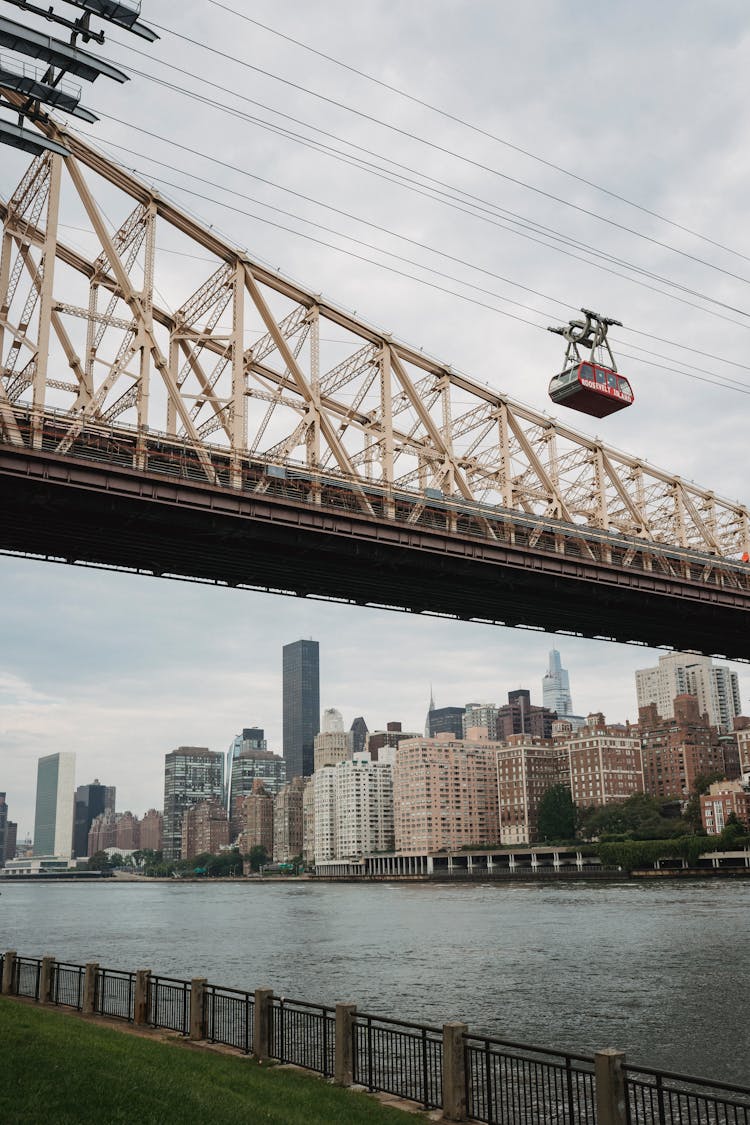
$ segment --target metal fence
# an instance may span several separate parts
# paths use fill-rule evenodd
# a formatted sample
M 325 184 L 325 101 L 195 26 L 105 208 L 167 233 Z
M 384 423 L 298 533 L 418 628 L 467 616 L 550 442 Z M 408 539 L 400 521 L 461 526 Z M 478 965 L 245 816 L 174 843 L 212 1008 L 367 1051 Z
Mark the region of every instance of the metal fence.
M 97 983 L 95 1009 L 98 1014 L 132 1022 L 134 1017 L 135 974 L 131 972 L 106 969 L 99 969 L 97 976 Z
M 248 1054 L 252 1051 L 254 1023 L 254 997 L 252 993 L 207 984 L 204 993 L 204 1020 L 207 1040 L 238 1048 Z
M 187 1035 L 189 1031 L 191 982 L 172 978 L 151 975 L 149 983 L 147 1022 L 153 1027 L 171 1030 Z
M 463 1036 L 466 1104 L 469 1117 L 489 1125 L 596 1125 L 595 1058 L 467 1033 Z M 421 1104 L 426 1110 L 443 1107 L 443 1028 L 360 1013 L 352 1013 L 352 1078 L 355 1083 Z M 624 1066 L 627 1125 L 750 1125 L 750 1087 L 723 1083 L 640 1066 Z M 331 1077 L 335 1070 L 336 1008 L 273 996 L 270 1000 L 268 1039 L 262 1049 L 278 1062 L 295 1064 Z M 135 1019 L 136 974 L 101 968 L 96 971 L 94 996 L 85 997 L 86 967 L 52 961 L 48 1000 L 53 1004 L 83 1011 L 86 1004 L 99 1014 L 131 1022 Z M 252 1053 L 256 1015 L 254 993 L 206 984 L 203 990 L 203 1033 L 208 1040 Z M 148 980 L 147 1024 L 189 1035 L 191 1019 L 191 981 L 153 975 Z M 42 1000 L 43 960 L 16 956 L 12 970 L 11 991 L 28 999 Z M 0 954 L 0 974 L 6 962 Z
M 365 1086 L 371 1091 L 382 1091 L 418 1102 L 426 1109 L 442 1107 L 442 1085 L 443 1041 L 441 1028 L 358 1013 L 355 1020 L 353 1049 L 354 1063 L 354 1082 Z
M 39 1000 L 39 994 L 42 963 L 40 959 L 17 957 L 15 962 L 13 987 L 16 995 Z
M 273 996 L 271 1011 L 271 1054 L 282 1063 L 292 1063 L 320 1073 L 326 1077 L 332 1076 L 334 1072 L 335 1024 L 335 1008 Z
M 467 1107 L 469 1116 L 489 1125 L 596 1125 L 595 1103 L 594 1060 L 588 1056 L 568 1054 L 497 1039 L 467 1035 L 465 1039 L 465 1062 L 467 1093 Z
M 723 1083 L 718 1084 L 711 1081 L 647 1068 L 626 1066 L 627 1112 L 629 1125 L 750 1125 L 750 1088 Z
M 54 962 L 49 1002 L 59 1006 L 66 1006 L 81 1011 L 83 1006 L 83 997 L 85 974 L 85 967 L 78 965 Z

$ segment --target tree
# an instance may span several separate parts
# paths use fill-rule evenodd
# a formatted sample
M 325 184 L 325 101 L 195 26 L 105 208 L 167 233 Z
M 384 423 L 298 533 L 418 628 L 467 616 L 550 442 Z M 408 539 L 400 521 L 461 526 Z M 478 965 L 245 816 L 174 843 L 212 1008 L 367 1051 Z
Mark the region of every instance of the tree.
M 667 839 L 684 833 L 684 824 L 680 819 L 665 814 L 669 807 L 655 797 L 637 792 L 623 801 L 588 810 L 582 819 L 581 834 L 588 839 L 604 839 L 617 837 L 626 839 L 647 840 Z
M 92 870 L 107 871 L 111 870 L 111 865 L 109 857 L 105 851 L 101 850 L 94 853 L 88 860 L 88 869 Z
M 251 871 L 255 872 L 259 871 L 261 867 L 269 862 L 269 858 L 266 848 L 262 845 L 254 845 L 244 857 L 249 863 Z
M 538 812 L 538 829 L 540 838 L 545 842 L 558 841 L 569 841 L 575 839 L 577 819 L 577 810 L 568 787 L 563 785 L 556 785 L 547 790 L 540 800 Z

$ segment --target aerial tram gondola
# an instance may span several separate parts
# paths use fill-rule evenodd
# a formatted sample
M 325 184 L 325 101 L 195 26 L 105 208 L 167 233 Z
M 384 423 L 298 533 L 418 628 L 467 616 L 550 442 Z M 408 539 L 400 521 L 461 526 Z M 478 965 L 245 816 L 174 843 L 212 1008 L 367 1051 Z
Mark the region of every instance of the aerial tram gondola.
M 574 319 L 567 326 L 550 328 L 549 331 L 563 336 L 567 342 L 564 370 L 550 381 L 549 392 L 552 401 L 594 417 L 601 418 L 632 405 L 635 398 L 628 380 L 619 374 L 607 336 L 609 325 L 621 326 L 621 322 L 581 308 L 586 320 Z M 583 358 L 579 349 L 590 350 L 587 358 Z

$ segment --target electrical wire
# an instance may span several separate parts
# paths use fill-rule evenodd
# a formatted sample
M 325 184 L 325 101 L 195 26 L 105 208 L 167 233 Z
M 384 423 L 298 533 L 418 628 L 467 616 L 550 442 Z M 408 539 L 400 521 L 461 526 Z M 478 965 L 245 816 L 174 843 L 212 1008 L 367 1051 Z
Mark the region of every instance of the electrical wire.
M 598 191 L 645 214 L 743 260 L 750 261 L 750 257 L 670 218 L 648 208 L 612 190 L 539 155 L 433 104 L 322 51 L 225 4 L 217 0 L 207 0 L 211 4 L 271 34 L 401 97 L 471 131 L 506 147 L 544 166 Z
M 619 222 L 534 185 L 469 157 L 460 155 L 445 147 L 358 109 L 299 84 L 204 43 L 164 25 L 153 23 L 154 27 L 181 40 L 268 78 L 391 131 L 410 140 L 415 141 L 435 151 L 461 161 L 501 179 L 650 243 L 749 285 L 749 279 Z

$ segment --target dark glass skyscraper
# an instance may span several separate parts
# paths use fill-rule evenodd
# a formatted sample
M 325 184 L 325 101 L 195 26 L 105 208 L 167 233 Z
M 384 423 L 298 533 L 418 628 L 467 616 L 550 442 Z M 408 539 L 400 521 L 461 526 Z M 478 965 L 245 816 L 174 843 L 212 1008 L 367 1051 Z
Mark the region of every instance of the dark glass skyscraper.
M 287 764 L 287 780 L 300 776 L 311 776 L 314 766 L 314 740 L 320 729 L 319 643 L 312 640 L 300 640 L 283 647 L 283 756 Z

